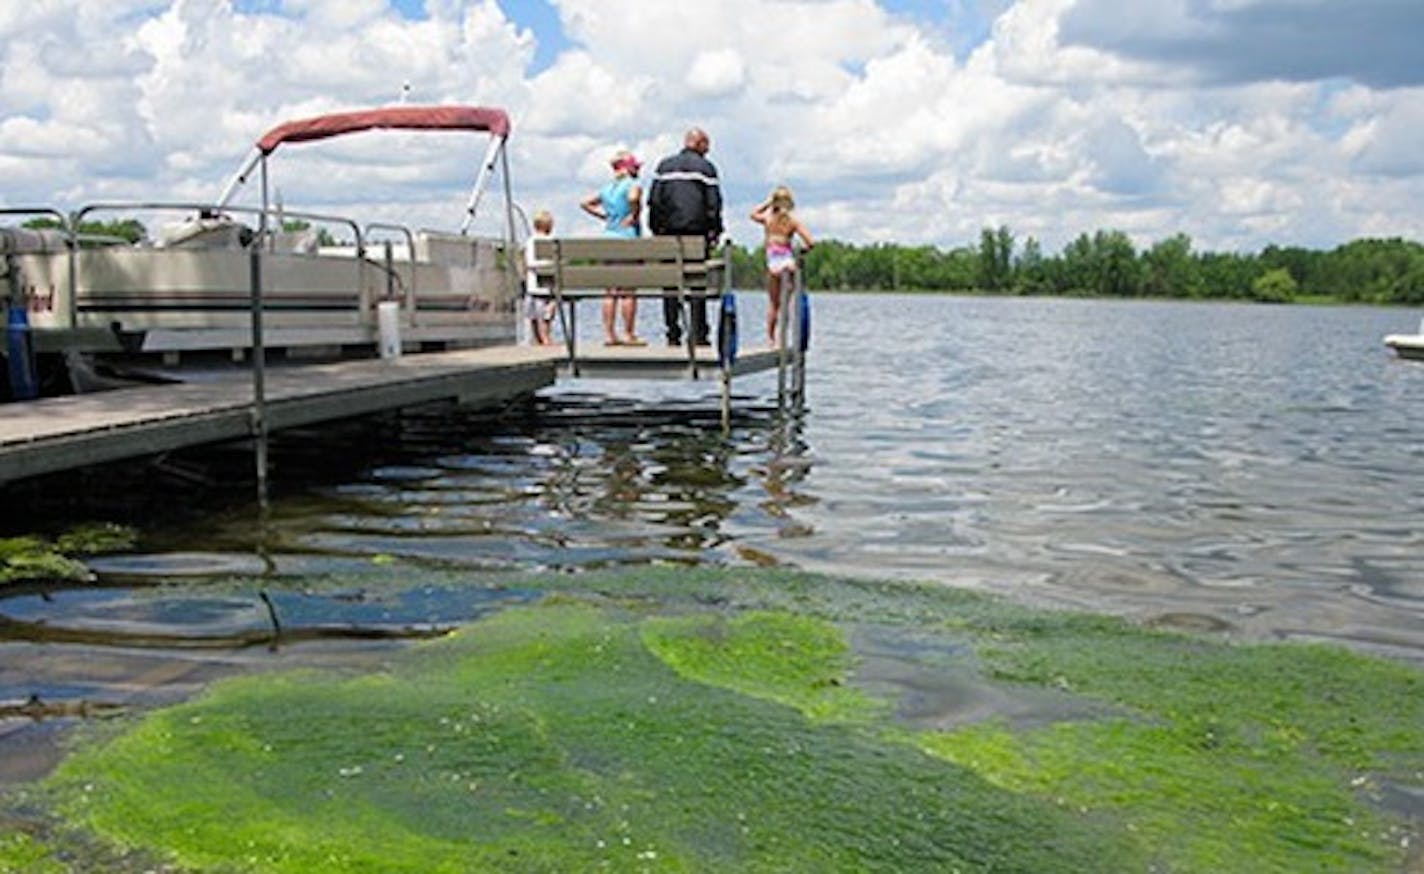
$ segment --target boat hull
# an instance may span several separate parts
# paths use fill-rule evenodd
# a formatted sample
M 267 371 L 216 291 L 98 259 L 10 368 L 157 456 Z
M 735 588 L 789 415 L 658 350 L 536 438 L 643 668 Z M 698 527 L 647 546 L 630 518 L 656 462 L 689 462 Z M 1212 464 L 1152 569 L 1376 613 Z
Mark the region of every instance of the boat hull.
M 1424 333 L 1415 335 L 1389 335 L 1384 338 L 1384 344 L 1393 350 L 1401 359 L 1424 360 Z
M 512 342 L 517 338 L 517 279 L 505 268 L 498 241 L 428 232 L 417 235 L 414 252 L 403 250 L 389 258 L 372 258 L 349 247 L 333 247 L 312 253 L 262 251 L 258 255 L 264 346 L 298 352 L 336 349 L 348 354 L 370 352 L 379 340 L 377 303 L 391 299 L 398 304 L 402 341 L 417 348 L 444 348 Z M 11 256 L 21 278 L 37 353 L 74 351 L 102 355 L 177 355 L 207 351 L 240 353 L 252 346 L 254 275 L 252 253 L 240 247 L 190 248 L 108 246 L 74 252 L 38 252 Z

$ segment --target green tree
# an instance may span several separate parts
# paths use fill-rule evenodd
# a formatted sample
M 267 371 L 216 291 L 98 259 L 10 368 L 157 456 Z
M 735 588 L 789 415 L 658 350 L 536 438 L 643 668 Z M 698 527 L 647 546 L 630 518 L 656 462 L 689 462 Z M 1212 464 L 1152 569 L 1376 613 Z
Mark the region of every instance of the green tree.
M 1258 302 L 1277 303 L 1289 303 L 1298 292 L 1298 283 L 1286 268 L 1277 267 L 1269 269 L 1255 279 L 1252 285 L 1252 298 Z
M 1254 256 L 1246 256 L 1235 253 L 1205 253 L 1198 258 L 1198 267 L 1202 278 L 1205 296 L 1213 298 L 1248 299 L 1252 295 L 1251 285 L 1259 271 Z
M 1050 271 L 1041 249 L 1038 239 L 1031 237 L 1026 238 L 1014 267 L 1014 292 L 1023 295 L 1037 295 L 1049 293 L 1052 289 Z
M 1012 254 L 1014 242 L 1012 234 L 1006 226 L 1000 226 L 997 230 L 986 227 L 982 229 L 979 253 L 979 287 L 986 291 L 996 292 L 1005 291 L 1010 287 L 1012 279 Z
M 1122 230 L 1097 231 L 1093 239 L 1095 266 L 1097 276 L 1096 289 L 1098 293 L 1116 297 L 1133 297 L 1141 293 L 1141 273 L 1135 249 L 1129 237 Z
M 1143 254 L 1142 294 L 1151 297 L 1186 297 L 1195 298 L 1203 296 L 1204 290 L 1200 271 L 1191 251 L 1191 240 L 1189 236 L 1179 233 L 1156 243 Z
M 75 230 L 82 236 L 94 236 L 121 239 L 130 243 L 136 243 L 145 238 L 147 233 L 144 225 L 136 219 L 129 218 L 106 221 L 89 220 L 80 222 Z M 23 227 L 34 229 L 62 229 L 62 224 L 55 218 L 44 216 L 25 221 Z

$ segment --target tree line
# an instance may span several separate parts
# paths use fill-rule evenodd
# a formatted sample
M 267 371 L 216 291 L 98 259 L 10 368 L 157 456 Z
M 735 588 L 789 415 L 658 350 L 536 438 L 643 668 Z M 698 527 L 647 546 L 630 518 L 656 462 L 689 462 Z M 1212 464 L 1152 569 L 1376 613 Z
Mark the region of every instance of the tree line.
M 1142 298 L 1232 299 L 1264 302 L 1331 301 L 1377 304 L 1424 304 L 1424 245 L 1401 238 L 1356 240 L 1327 251 L 1269 245 L 1255 254 L 1194 251 L 1190 237 L 1179 233 L 1139 250 L 1122 230 L 1104 230 L 1079 235 L 1056 254 L 1045 253 L 1036 239 L 1029 237 L 1020 242 L 1007 227 L 983 229 L 978 244 L 948 249 L 881 243 L 858 245 L 832 240 L 820 242 L 805 256 L 806 286 L 813 290 L 910 291 Z M 742 285 L 765 269 L 763 249 L 734 246 L 734 274 Z
M 1056 254 L 1046 254 L 1033 236 L 1019 241 L 1007 226 L 983 229 L 978 243 L 949 249 L 881 243 L 857 245 L 834 240 L 821 241 L 805 256 L 806 286 L 813 290 L 908 291 L 1141 298 L 1229 299 L 1279 303 L 1314 301 L 1408 305 L 1424 305 L 1424 244 L 1399 238 L 1354 240 L 1327 251 L 1270 245 L 1255 253 L 1194 252 L 1190 237 L 1179 233 L 1139 250 L 1122 230 L 1103 230 L 1081 234 Z M 733 245 L 733 273 L 741 285 L 755 286 L 764 269 L 764 249 Z M 79 233 L 135 241 L 145 236 L 145 227 L 133 218 L 80 224 Z M 25 222 L 28 227 L 56 227 L 58 223 L 46 217 Z M 310 227 L 305 221 L 287 221 L 282 228 L 292 232 Z M 332 244 L 332 237 L 322 229 L 322 245 Z

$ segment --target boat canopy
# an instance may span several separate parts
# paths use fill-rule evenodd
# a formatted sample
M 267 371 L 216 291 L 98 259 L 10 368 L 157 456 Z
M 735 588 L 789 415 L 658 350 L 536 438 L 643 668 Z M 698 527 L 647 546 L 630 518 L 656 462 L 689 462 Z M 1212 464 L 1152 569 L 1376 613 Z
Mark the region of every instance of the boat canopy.
M 458 130 L 490 133 L 491 139 L 469 200 L 461 233 L 467 232 L 477 209 L 485 186 L 493 171 L 496 160 L 504 156 L 503 148 L 512 128 L 506 111 L 498 108 L 461 105 L 432 105 L 428 106 L 397 106 L 330 114 L 285 122 L 271 129 L 258 140 L 251 155 L 225 187 L 216 202 L 219 209 L 227 206 L 253 170 L 260 164 L 265 168 L 265 161 L 281 144 L 314 141 L 372 129 L 415 130 Z M 509 194 L 506 162 L 505 182 L 507 211 L 513 209 Z M 263 215 L 267 213 L 268 203 L 264 180 Z M 508 217 L 511 238 L 513 234 L 513 213 Z
M 271 129 L 255 145 L 264 154 L 271 154 L 280 144 L 318 140 L 371 129 L 437 129 L 483 131 L 502 139 L 508 136 L 510 124 L 507 114 L 502 109 L 455 105 L 439 106 L 401 106 L 332 114 L 286 122 Z

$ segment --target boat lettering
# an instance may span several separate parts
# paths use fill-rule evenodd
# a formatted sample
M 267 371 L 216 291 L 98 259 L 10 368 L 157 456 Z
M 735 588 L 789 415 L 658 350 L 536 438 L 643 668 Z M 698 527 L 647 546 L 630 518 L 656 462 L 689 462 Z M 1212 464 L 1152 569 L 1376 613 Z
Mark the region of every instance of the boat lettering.
M 54 285 L 48 286 L 47 290 L 43 291 L 37 286 L 31 285 L 27 287 L 28 311 L 36 313 L 53 312 L 55 308 L 56 292 Z

